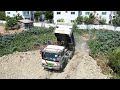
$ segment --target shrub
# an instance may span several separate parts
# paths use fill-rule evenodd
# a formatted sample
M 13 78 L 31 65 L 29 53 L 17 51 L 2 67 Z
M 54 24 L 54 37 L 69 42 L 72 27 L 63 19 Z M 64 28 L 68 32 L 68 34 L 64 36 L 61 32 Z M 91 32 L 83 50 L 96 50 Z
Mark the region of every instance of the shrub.
M 64 22 L 64 19 L 62 18 L 57 20 L 59 21 L 57 22 Z
M 6 20 L 5 29 L 11 29 L 9 30 L 14 29 L 19 28 L 15 26 L 19 25 L 18 24 L 18 19 L 17 21 L 16 17 L 7 17 Z
M 5 17 L 5 11 L 0 11 L 0 20 L 5 20 L 6 15 Z
M 78 16 L 76 20 L 77 24 L 82 24 L 83 22 L 83 18 L 84 17 L 80 16 L 79 17 Z
M 112 68 L 114 72 L 118 74 L 120 77 L 120 47 L 118 48 L 113 51 L 109 52 L 109 63 L 108 63 L 111 68 Z
M 99 22 L 99 24 L 104 25 L 106 24 L 106 19 L 100 19 Z

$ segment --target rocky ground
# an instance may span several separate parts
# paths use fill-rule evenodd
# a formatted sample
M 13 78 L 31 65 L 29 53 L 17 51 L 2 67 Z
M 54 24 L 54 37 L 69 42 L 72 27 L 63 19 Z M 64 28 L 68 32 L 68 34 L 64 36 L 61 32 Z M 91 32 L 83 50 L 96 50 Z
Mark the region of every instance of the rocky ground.
M 12 54 L 6 55 L 2 57 L 0 57 L 0 79 L 108 79 L 109 77 L 108 75 L 104 75 L 101 71 L 101 69 L 97 64 L 95 60 L 90 56 L 89 55 L 89 49 L 86 42 L 87 40 L 86 38 L 82 37 L 80 37 L 76 42 L 76 51 L 74 56 L 68 63 L 65 68 L 63 72 L 48 71 L 43 69 L 43 67 L 41 65 L 41 59 L 40 52 L 39 50 L 24 52 L 16 52 Z

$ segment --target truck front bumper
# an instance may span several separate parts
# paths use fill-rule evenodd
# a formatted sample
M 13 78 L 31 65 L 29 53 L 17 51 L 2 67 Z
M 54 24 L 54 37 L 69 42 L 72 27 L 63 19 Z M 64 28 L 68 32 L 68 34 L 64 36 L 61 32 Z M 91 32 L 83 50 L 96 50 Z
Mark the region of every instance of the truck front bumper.
M 50 67 L 44 64 L 42 64 L 43 67 L 47 69 L 59 70 L 60 70 L 60 66 L 55 66 L 57 67 L 53 66 L 55 67 Z

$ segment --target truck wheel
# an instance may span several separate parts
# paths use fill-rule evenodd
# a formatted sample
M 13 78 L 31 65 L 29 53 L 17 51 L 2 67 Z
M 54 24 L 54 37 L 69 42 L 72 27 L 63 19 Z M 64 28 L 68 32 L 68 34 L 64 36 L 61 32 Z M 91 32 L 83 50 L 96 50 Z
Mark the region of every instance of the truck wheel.
M 60 71 L 63 71 L 63 65 L 60 66 Z

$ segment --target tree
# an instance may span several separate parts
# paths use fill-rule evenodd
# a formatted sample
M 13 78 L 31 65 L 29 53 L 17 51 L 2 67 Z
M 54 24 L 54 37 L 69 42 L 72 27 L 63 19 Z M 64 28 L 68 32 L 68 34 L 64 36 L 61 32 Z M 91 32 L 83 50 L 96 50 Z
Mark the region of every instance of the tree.
M 5 26 L 6 30 L 11 29 L 19 29 L 18 24 L 18 19 L 17 21 L 16 17 L 11 17 L 7 16 L 6 18 L 6 22 Z
M 120 26 L 120 11 L 117 11 L 117 16 L 116 14 L 115 19 L 114 17 L 112 21 L 113 25 L 114 26 Z
M 89 16 L 89 24 L 94 24 L 95 16 L 91 13 Z
M 16 20 L 22 20 L 23 18 L 19 13 L 15 16 Z
M 112 20 L 113 26 L 120 26 L 120 17 L 116 16 L 118 17 L 116 17 Z
M 82 24 L 83 22 L 83 18 L 84 17 L 80 16 L 79 17 L 78 16 L 76 20 L 77 24 Z
M 84 19 L 84 24 L 88 25 L 89 23 L 89 17 L 85 16 Z
M 5 17 L 5 11 L 0 11 L 0 20 L 5 20 L 6 15 Z
M 104 25 L 106 24 L 106 19 L 100 19 L 99 22 L 99 24 Z
M 88 25 L 89 24 L 94 24 L 95 16 L 91 13 L 88 18 L 86 15 L 84 18 L 84 23 Z
M 48 20 L 51 22 L 53 19 L 53 11 L 45 11 L 44 13 L 47 21 Z
M 39 19 L 42 13 L 41 11 L 36 11 L 34 14 L 35 21 L 39 21 Z

